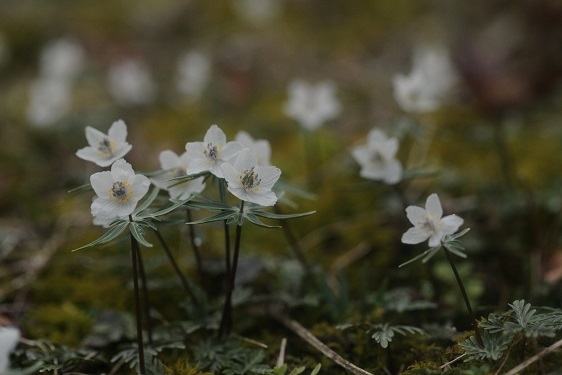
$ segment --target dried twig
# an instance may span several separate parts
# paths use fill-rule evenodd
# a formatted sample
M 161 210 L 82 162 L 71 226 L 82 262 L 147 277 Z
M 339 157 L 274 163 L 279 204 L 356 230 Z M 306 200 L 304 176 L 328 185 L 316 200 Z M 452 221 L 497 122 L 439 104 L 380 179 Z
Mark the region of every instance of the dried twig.
M 346 360 L 327 346 L 317 338 L 309 331 L 296 321 L 274 313 L 273 316 L 288 328 L 316 349 L 318 350 L 325 356 L 346 370 L 357 375 L 374 375 L 369 372 L 356 366 L 352 363 Z
M 540 352 L 533 356 L 528 359 L 504 374 L 505 375 L 514 375 L 518 373 L 533 363 L 538 360 L 562 346 L 562 339 L 561 339 L 550 346 L 544 349 Z
M 446 363 L 441 366 L 440 365 L 440 369 L 446 369 L 452 364 L 465 357 L 467 354 L 465 353 Z
M 282 366 L 285 362 L 285 353 L 287 341 L 286 337 L 281 340 L 279 355 L 276 363 L 276 367 L 278 367 Z

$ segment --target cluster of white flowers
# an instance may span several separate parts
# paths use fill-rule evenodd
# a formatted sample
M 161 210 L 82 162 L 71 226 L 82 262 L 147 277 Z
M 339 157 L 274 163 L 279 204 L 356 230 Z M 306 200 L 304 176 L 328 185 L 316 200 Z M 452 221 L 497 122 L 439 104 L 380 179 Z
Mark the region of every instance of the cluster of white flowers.
M 320 82 L 315 85 L 311 84 L 299 79 L 291 82 L 288 88 L 288 92 L 289 98 L 284 107 L 284 111 L 286 115 L 295 120 L 304 128 L 308 130 L 315 130 L 328 121 L 333 119 L 338 116 L 341 110 L 341 106 L 335 95 L 336 91 L 335 85 L 329 81 Z
M 437 109 L 442 103 L 446 95 L 455 82 L 455 74 L 447 52 L 444 48 L 420 47 L 415 51 L 413 62 L 413 66 L 409 75 L 398 74 L 393 78 L 394 96 L 401 109 L 406 112 L 421 113 L 433 111 Z
M 46 45 L 41 53 L 40 62 L 40 77 L 32 82 L 29 93 L 30 99 L 27 109 L 27 117 L 31 124 L 35 126 L 42 127 L 51 125 L 66 116 L 70 110 L 71 106 L 71 96 L 72 84 L 75 78 L 83 68 L 84 58 L 84 53 L 82 47 L 76 42 L 70 39 L 61 39 L 50 42 Z

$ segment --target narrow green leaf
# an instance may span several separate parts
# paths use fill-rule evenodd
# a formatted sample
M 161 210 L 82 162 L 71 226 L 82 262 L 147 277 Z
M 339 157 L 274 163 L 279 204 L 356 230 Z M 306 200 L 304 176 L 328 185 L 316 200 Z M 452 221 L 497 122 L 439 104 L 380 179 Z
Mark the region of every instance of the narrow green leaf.
M 125 222 L 120 222 L 112 227 L 104 234 L 98 239 L 76 249 L 72 250 L 72 252 L 80 250 L 100 244 L 108 242 L 112 240 L 121 234 L 127 226 L 129 222 L 123 221 Z
M 310 375 L 317 375 L 319 372 L 321 368 L 321 364 L 320 363 L 315 366 L 315 367 L 312 371 Z
M 429 250 L 428 254 L 422 259 L 422 263 L 425 263 L 429 261 L 441 248 L 441 246 L 437 246 L 430 249 Z
M 72 194 L 85 192 L 91 190 L 92 190 L 92 188 L 90 184 L 84 184 L 77 187 L 71 189 L 67 191 L 67 193 Z
M 223 211 L 213 216 L 199 220 L 191 222 L 185 223 L 187 224 L 194 225 L 212 222 L 216 221 L 227 220 L 239 214 L 236 212 Z
M 259 220 L 259 218 L 255 215 L 251 213 L 246 213 L 245 216 L 250 222 L 258 226 L 266 228 L 282 228 L 279 226 L 273 226 L 267 225 Z
M 190 201 L 187 205 L 188 207 L 199 208 L 197 209 L 217 210 L 221 211 L 225 210 L 232 211 L 239 211 L 239 209 L 235 207 L 223 203 L 215 202 Z
M 145 240 L 144 236 L 144 232 L 140 226 L 136 223 L 134 222 L 130 222 L 129 228 L 134 238 L 142 245 L 146 247 L 150 247 L 154 246 L 150 243 Z
M 185 204 L 190 201 L 193 197 L 190 197 L 184 200 L 178 201 L 172 205 L 166 208 L 153 213 L 146 214 L 142 215 L 138 215 L 138 218 L 142 219 L 147 218 L 154 218 L 167 214 L 171 212 L 177 208 Z
M 444 244 L 444 246 L 447 250 L 448 251 L 462 258 L 467 258 L 467 255 L 462 251 L 463 249 L 453 245 L 452 247 L 451 244 Z
M 150 205 L 156 198 L 157 197 L 160 190 L 158 187 L 154 187 L 149 195 L 144 200 L 142 204 L 141 204 L 134 210 L 133 215 L 137 214 L 137 213 L 141 212 L 150 206 Z
M 250 212 L 258 216 L 267 218 L 272 219 L 289 219 L 302 217 L 310 215 L 315 213 L 317 211 L 311 211 L 303 213 L 295 214 L 277 214 L 260 210 L 261 209 L 251 209 Z

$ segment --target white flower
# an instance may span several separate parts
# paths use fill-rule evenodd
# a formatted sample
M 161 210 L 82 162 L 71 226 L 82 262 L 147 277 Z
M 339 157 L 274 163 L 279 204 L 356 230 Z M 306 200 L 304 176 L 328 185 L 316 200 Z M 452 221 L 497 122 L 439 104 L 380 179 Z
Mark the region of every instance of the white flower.
M 43 78 L 34 81 L 31 85 L 29 91 L 30 101 L 27 108 L 26 113 L 28 121 L 33 125 L 39 127 L 45 127 L 51 125 L 60 120 L 67 115 L 71 107 L 71 89 L 68 83 L 57 79 Z
M 202 192 L 205 187 L 204 177 L 202 177 L 192 180 L 179 183 L 176 181 L 168 181 L 173 178 L 187 175 L 186 171 L 189 159 L 186 151 L 180 156 L 170 150 L 165 150 L 160 153 L 159 158 L 161 169 L 165 172 L 151 178 L 152 183 L 157 187 L 168 191 L 172 199 L 185 199 L 193 194 Z
M 247 132 L 243 131 L 239 131 L 233 140 L 240 143 L 243 147 L 248 148 L 256 155 L 258 161 L 258 165 L 263 166 L 267 166 L 271 165 L 270 161 L 271 153 L 271 147 L 269 141 L 264 139 L 254 140 Z
M 67 81 L 73 78 L 82 70 L 84 61 L 84 53 L 82 47 L 76 42 L 70 39 L 65 38 L 52 41 L 46 45 L 42 51 L 40 59 L 40 68 L 42 76 L 60 80 Z
M 9 326 L 11 327 L 0 327 L 0 374 L 5 374 L 9 367 L 9 357 L 11 352 L 16 346 L 19 340 L 20 336 L 20 331 L 18 328 Z
M 301 80 L 294 80 L 289 86 L 288 90 L 289 98 L 284 107 L 285 114 L 300 123 L 300 125 L 309 130 L 315 130 L 325 122 L 334 118 L 340 113 L 341 106 L 335 95 L 335 87 L 330 81 L 324 81 L 315 85 L 309 84 Z
M 280 176 L 281 170 L 272 166 L 259 166 L 257 162 L 257 157 L 252 153 L 250 149 L 244 149 L 239 153 L 234 165 L 228 163 L 222 164 L 222 171 L 228 185 L 228 190 L 238 198 L 244 201 L 255 203 L 262 206 L 272 206 L 276 203 L 277 199 L 276 195 L 271 189 Z
M 439 48 L 421 47 L 416 50 L 414 57 L 414 62 L 412 70 L 408 76 L 400 74 L 393 78 L 394 95 L 396 100 L 402 109 L 407 112 L 429 112 L 435 110 L 440 106 L 446 95 L 454 83 L 455 79 L 454 71 L 446 50 Z
M 395 157 L 399 144 L 398 139 L 394 137 L 388 138 L 384 132 L 375 128 L 369 132 L 367 143 L 363 145 L 357 146 L 352 149 L 352 153 L 355 159 L 361 165 L 360 175 L 365 178 L 373 180 L 381 180 L 389 184 L 393 184 L 399 182 L 402 177 L 402 165 Z
M 192 101 L 196 100 L 200 97 L 208 82 L 210 73 L 210 62 L 208 57 L 197 51 L 191 51 L 186 54 L 179 60 L 178 67 L 178 77 L 176 87 L 178 91 Z
M 232 3 L 239 16 L 249 23 L 255 26 L 262 26 L 270 22 L 279 14 L 281 6 L 280 0 L 233 0 Z
M 406 244 L 417 244 L 429 239 L 429 246 L 434 247 L 439 246 L 444 236 L 454 234 L 459 228 L 463 224 L 464 220 L 456 215 L 449 215 L 442 218 L 443 212 L 438 196 L 434 193 L 429 196 L 426 201 L 425 209 L 415 206 L 410 206 L 406 208 L 407 217 L 414 226 L 403 234 L 401 241 Z
M 203 142 L 187 142 L 186 147 L 187 155 L 189 162 L 186 172 L 189 175 L 208 171 L 219 178 L 223 178 L 221 167 L 223 163 L 232 159 L 243 149 L 242 145 L 237 142 L 226 142 L 226 136 L 222 130 L 216 125 L 212 125 L 206 133 Z
M 148 191 L 150 185 L 150 181 L 146 176 L 136 174 L 129 163 L 122 159 L 118 159 L 112 166 L 110 172 L 106 171 L 93 174 L 90 178 L 91 185 L 98 197 L 94 201 L 91 206 L 92 216 L 102 218 L 121 217 L 129 215 L 133 212 L 138 202 Z
M 156 92 L 156 88 L 149 71 L 147 67 L 142 61 L 134 59 L 129 59 L 116 64 L 111 67 L 108 74 L 109 84 L 109 89 L 111 94 L 120 104 L 127 105 L 134 105 L 145 104 L 151 101 L 154 97 Z
M 126 124 L 121 119 L 113 123 L 110 128 L 107 135 L 94 128 L 87 126 L 85 131 L 89 146 L 81 149 L 76 152 L 77 156 L 82 159 L 93 162 L 102 167 L 106 167 L 110 165 L 115 161 L 123 157 L 132 149 L 132 145 L 126 142 L 127 132 Z

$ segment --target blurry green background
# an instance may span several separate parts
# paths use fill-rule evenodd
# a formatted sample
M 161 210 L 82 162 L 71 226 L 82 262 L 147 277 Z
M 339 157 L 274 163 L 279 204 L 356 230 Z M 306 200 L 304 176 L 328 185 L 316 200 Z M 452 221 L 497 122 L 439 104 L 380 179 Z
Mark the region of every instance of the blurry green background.
M 137 171 L 158 170 L 158 153 L 167 148 L 181 154 L 187 141 L 200 141 L 210 124 L 218 124 L 231 140 L 240 129 L 272 143 L 272 163 L 282 169 L 284 180 L 306 189 L 310 173 L 303 162 L 305 146 L 313 149 L 316 201 L 299 200 L 299 211 L 316 209 L 319 213 L 294 224 L 310 262 L 338 272 L 336 259 L 361 245 L 369 250 L 347 270 L 353 283 L 366 274 L 373 291 L 383 284 L 417 286 L 428 274 L 424 264 L 399 270 L 395 267 L 424 248 L 401 246 L 398 239 L 408 226 L 400 202 L 390 187 L 361 180 L 349 149 L 364 140 L 369 129 L 376 126 L 402 138 L 399 157 L 407 167 L 408 149 L 416 140 L 417 131 L 428 123 L 436 129 L 423 168 L 440 173 L 415 180 L 403 188 L 411 204 L 422 205 L 429 193 L 438 192 L 444 201 L 445 213 L 458 213 L 473 230 L 466 243 L 472 252 L 462 271 L 473 278 L 472 294 L 489 307 L 534 294 L 553 307 L 562 305 L 556 282 L 541 290 L 545 276 L 559 258 L 562 168 L 562 3 L 556 0 L 500 1 L 315 0 L 195 1 L 164 0 L 106 1 L 1 1 L 0 5 L 0 297 L 2 310 L 30 322 L 31 335 L 78 344 L 100 309 L 130 309 L 130 291 L 118 289 L 129 277 L 126 243 L 69 253 L 103 233 L 91 225 L 89 194 L 74 196 L 67 191 L 88 182 L 89 175 L 101 169 L 74 156 L 76 150 L 86 145 L 84 129 L 88 125 L 105 132 L 115 119 L 126 121 L 133 150 L 126 157 Z M 447 46 L 460 79 L 442 109 L 417 117 L 402 112 L 393 97 L 392 76 L 410 72 L 413 50 L 422 43 Z M 41 55 L 48 44 L 61 39 L 74 41 L 82 50 L 80 69 L 68 79 L 69 103 L 52 121 L 34 121 L 30 116 L 32 86 L 42 78 Z M 309 136 L 310 145 L 296 122 L 282 113 L 289 82 L 297 77 L 313 82 L 329 79 L 336 84 L 342 107 L 340 116 Z M 141 61 L 149 75 L 151 95 L 134 103 L 120 101 L 112 95 L 107 79 L 112 66 L 129 59 Z M 189 52 L 197 51 L 208 59 L 209 75 L 199 91 L 190 97 L 177 91 L 179 60 Z M 244 253 L 290 258 L 282 233 L 251 229 L 245 234 Z M 201 229 L 207 257 L 220 258 L 221 239 L 211 230 Z M 437 260 L 432 274 L 452 281 Z M 458 295 L 451 291 L 443 303 L 456 304 Z

